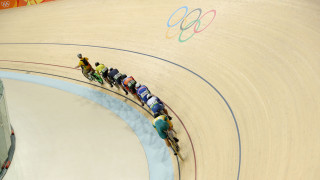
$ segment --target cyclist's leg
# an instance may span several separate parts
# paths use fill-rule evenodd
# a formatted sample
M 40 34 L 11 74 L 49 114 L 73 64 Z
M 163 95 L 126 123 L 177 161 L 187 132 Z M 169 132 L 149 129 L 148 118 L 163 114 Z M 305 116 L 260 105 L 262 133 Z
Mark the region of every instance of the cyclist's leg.
M 136 89 L 134 87 L 130 89 L 130 91 L 136 99 L 138 99 L 142 106 L 144 106 L 144 104 L 140 98 L 137 94 Z
M 93 68 L 90 69 L 88 74 L 92 76 L 95 72 Z
M 103 79 L 109 84 L 110 84 L 111 87 L 113 87 L 112 83 L 111 82 L 108 78 L 108 73 L 106 72 L 105 71 L 102 75 Z
M 84 76 L 90 80 L 91 80 L 90 75 L 89 76 L 90 69 L 82 69 L 82 72 Z
M 165 140 L 164 138 L 165 144 L 166 142 L 167 147 L 171 147 L 171 143 L 169 141 L 167 137 Z M 175 153 L 174 150 L 173 153 Z
M 164 111 L 167 116 L 168 116 L 169 120 L 172 120 L 172 118 L 168 113 L 167 109 L 162 110 Z
M 164 114 L 168 116 L 169 120 L 173 119 L 171 118 L 173 117 L 169 116 L 167 109 L 166 109 L 164 104 L 161 102 L 162 108 L 162 112 L 164 112 Z
M 117 84 L 114 80 L 113 84 L 118 88 L 116 89 L 120 90 L 120 88 L 119 84 Z
M 102 79 L 101 78 L 96 72 L 95 74 L 95 70 L 92 68 L 91 67 L 90 73 L 91 77 L 97 81 L 97 82 L 102 83 L 103 83 Z M 102 82 L 100 82 L 101 80 Z
M 179 139 L 174 136 L 173 132 L 175 132 L 173 128 L 173 125 L 171 121 L 167 119 L 166 121 L 169 125 L 168 133 L 171 135 L 176 142 L 179 142 Z
M 116 82 L 123 90 L 126 94 L 127 95 L 128 95 L 128 91 L 124 88 L 121 82 L 121 78 L 118 78 L 116 81 Z
M 95 75 L 95 70 L 92 68 L 91 68 L 88 74 L 89 74 L 92 80 L 97 80 L 97 77 Z
M 108 74 L 107 78 L 109 79 L 112 84 L 116 86 L 119 91 L 120 88 L 118 84 L 117 84 L 115 79 Z
M 167 114 L 165 115 L 169 116 L 168 113 L 167 109 L 164 107 L 162 111 L 165 113 L 163 114 Z
M 137 94 L 135 94 L 137 93 L 133 94 L 136 99 L 138 99 L 142 106 L 144 106 L 144 104 Z

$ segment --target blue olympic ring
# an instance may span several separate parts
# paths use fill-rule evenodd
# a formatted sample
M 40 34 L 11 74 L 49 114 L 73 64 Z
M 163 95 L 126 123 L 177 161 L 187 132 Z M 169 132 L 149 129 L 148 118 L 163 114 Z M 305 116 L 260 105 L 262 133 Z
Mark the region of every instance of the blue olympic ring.
M 184 7 L 181 7 L 174 12 L 170 17 L 167 22 L 167 26 L 169 27 L 173 27 L 177 25 L 177 24 L 181 22 L 186 15 L 188 11 L 188 7 L 186 6 L 182 6 Z M 171 26 L 170 25 L 169 23 L 172 17 L 175 13 L 181 9 L 183 8 L 187 10 L 186 11 L 183 17 L 175 24 Z
M 168 33 L 171 28 L 175 26 L 181 22 L 180 27 L 181 33 L 180 31 L 179 39 L 178 37 L 179 42 L 184 42 L 188 40 L 192 37 L 193 37 L 195 33 L 199 33 L 206 29 L 212 22 L 216 16 L 216 10 L 212 9 L 213 10 L 210 10 L 203 15 L 202 14 L 202 9 L 200 8 L 195 9 L 188 13 L 188 8 L 187 6 L 183 6 L 178 9 L 172 14 L 171 15 L 167 22 L 168 29 L 166 33 L 166 38 L 169 39 L 170 39 L 179 34 L 179 32 L 172 36 L 168 36 Z M 200 27 L 201 19 L 209 13 L 212 12 L 215 14 L 211 20 L 205 27 L 198 31 L 199 27 Z M 186 11 L 184 15 L 179 21 L 172 25 L 169 24 L 174 14 L 175 15 L 180 9 L 186 9 Z M 192 21 L 184 27 L 182 27 L 186 24 L 187 20 L 186 20 L 189 15 L 197 11 L 199 11 L 199 15 L 198 15 L 197 19 Z M 183 40 L 181 39 L 183 32 L 193 26 L 194 25 L 193 31 L 195 31 L 189 37 Z

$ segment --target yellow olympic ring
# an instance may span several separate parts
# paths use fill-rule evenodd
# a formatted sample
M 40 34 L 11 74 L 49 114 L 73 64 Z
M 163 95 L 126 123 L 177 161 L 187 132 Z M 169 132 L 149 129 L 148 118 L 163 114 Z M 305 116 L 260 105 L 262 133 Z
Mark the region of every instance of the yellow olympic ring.
M 176 36 L 182 32 L 180 32 L 178 31 L 176 34 L 170 37 L 169 38 L 168 33 L 171 27 L 169 27 L 166 33 L 166 39 L 170 39 Z M 185 22 L 181 25 L 184 26 L 185 26 L 187 22 L 186 18 L 185 17 L 183 22 Z

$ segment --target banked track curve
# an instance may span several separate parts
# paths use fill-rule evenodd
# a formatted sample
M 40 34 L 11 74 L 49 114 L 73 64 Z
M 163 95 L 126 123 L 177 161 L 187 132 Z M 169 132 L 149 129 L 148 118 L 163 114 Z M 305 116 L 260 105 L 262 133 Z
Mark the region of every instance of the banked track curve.
M 149 111 L 144 107 L 139 104 L 131 99 L 121 94 L 114 91 L 98 85 L 93 83 L 91 83 L 76 79 L 64 76 L 48 73 L 39 72 L 37 71 L 33 71 L 22 69 L 6 68 L 0 67 L 0 69 L 7 70 L 17 71 L 22 72 L 39 74 L 52 76 L 53 77 L 57 77 L 70 80 L 75 81 L 93 86 L 103 89 L 122 97 L 130 101 L 135 104 L 142 109 L 151 116 L 153 117 L 152 113 Z M 181 180 L 181 173 L 179 160 L 177 156 L 176 157 L 178 168 L 178 172 L 179 180 Z M 169 109 L 174 113 L 177 118 L 181 121 L 181 120 L 175 112 L 168 106 Z M 19 62 L 17 61 L 12 61 L 15 62 Z M 64 67 L 67 68 L 69 67 Z M 0 61 L 2 61 L 1 59 Z M 30 61 L 29 63 L 31 63 Z M 37 64 L 36 62 L 35 64 Z
M 227 106 L 232 116 L 237 132 L 238 139 L 239 153 L 239 160 L 238 167 L 237 180 L 239 180 L 241 165 L 241 142 L 240 133 L 237 121 L 232 109 L 228 102 L 225 98 L 215 86 L 214 86 L 208 81 L 197 73 L 183 66 L 168 60 L 155 56 L 148 54 L 130 50 L 123 49 L 104 46 L 91 45 L 81 44 L 56 43 L 55 43 L 0 43 L 0 45 L 48 45 L 69 46 L 80 46 L 84 47 L 97 48 L 113 50 L 121 51 L 131 53 L 137 54 L 150 57 L 156 60 L 160 60 L 178 67 L 183 69 L 187 71 L 195 76 L 199 78 L 203 81 L 208 85 L 221 97 L 223 101 Z M 197 166 L 195 152 L 191 137 L 187 131 L 184 125 L 178 116 L 177 116 L 186 131 L 192 147 L 194 157 L 195 167 L 195 180 L 197 180 Z M 10 60 L 0 60 L 1 61 L 22 62 L 24 61 Z M 48 65 L 50 64 L 41 63 L 38 63 L 36 64 Z M 70 68 L 72 67 L 60 66 L 66 68 Z M 59 65 L 52 65 L 55 66 L 59 67 Z M 25 62 L 28 63 L 34 63 L 32 62 Z

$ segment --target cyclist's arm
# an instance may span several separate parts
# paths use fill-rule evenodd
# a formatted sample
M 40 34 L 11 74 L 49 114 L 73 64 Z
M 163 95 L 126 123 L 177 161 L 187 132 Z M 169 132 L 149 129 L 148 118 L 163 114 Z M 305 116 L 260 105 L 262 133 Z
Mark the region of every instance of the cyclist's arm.
M 165 120 L 169 125 L 169 130 L 172 130 L 173 129 L 173 125 L 171 121 L 169 120 L 167 116 L 166 116 Z
M 96 71 L 99 76 L 100 76 L 100 73 L 97 67 L 96 70 Z
M 75 65 L 75 69 L 79 68 L 82 64 L 81 61 L 80 61 L 76 67 Z
M 125 83 L 124 85 L 125 79 L 121 82 L 122 84 L 122 86 L 126 88 L 126 87 Z
M 155 123 L 153 119 L 152 124 L 152 125 L 157 132 L 158 132 L 154 123 Z
M 155 125 L 152 123 L 153 126 L 156 131 L 158 132 Z
M 137 92 L 138 97 L 142 100 L 142 99 L 141 95 Z

